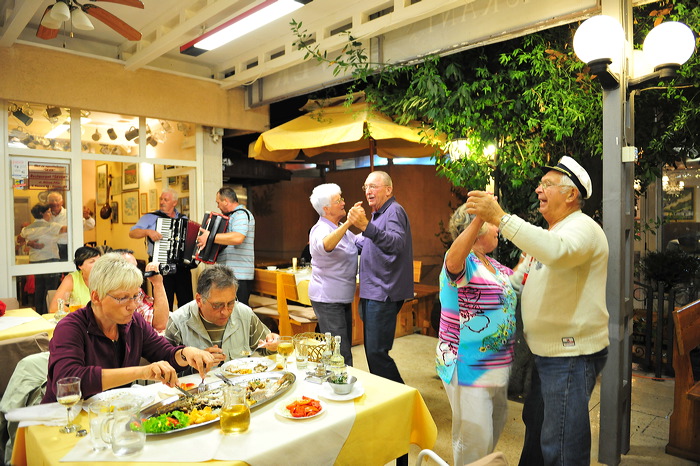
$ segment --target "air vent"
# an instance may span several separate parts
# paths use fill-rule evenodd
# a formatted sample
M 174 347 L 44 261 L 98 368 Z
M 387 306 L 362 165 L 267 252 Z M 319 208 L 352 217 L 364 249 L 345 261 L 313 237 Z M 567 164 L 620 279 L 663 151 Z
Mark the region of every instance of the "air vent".
M 335 28 L 330 31 L 330 36 L 334 36 L 341 33 L 348 31 L 352 28 L 352 20 L 348 23 L 344 24 L 341 26 Z
M 387 15 L 394 12 L 394 7 L 392 4 L 392 6 L 382 9 L 373 13 L 369 15 L 368 20 L 371 21 Z

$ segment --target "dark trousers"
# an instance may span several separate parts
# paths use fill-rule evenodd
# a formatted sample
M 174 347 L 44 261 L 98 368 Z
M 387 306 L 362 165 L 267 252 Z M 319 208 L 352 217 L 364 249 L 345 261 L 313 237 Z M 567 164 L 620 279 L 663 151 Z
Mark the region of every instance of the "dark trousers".
M 352 366 L 353 362 L 351 349 L 352 343 L 352 303 L 330 303 L 311 301 L 315 313 L 317 317 L 320 333 L 330 332 L 333 335 L 341 335 L 341 353 L 345 360 L 346 364 Z
M 253 280 L 238 280 L 239 285 L 237 291 L 236 297 L 238 301 L 245 305 L 249 305 L 249 299 L 251 292 L 253 284 Z
M 178 264 L 176 273 L 171 275 L 163 275 L 164 286 L 168 300 L 171 312 L 174 310 L 174 299 L 177 295 L 178 308 L 188 303 L 194 299 L 192 288 L 192 278 L 190 269 Z
M 403 380 L 394 361 L 389 354 L 393 346 L 397 315 L 403 305 L 403 301 L 393 301 L 383 302 L 361 298 L 360 305 L 360 316 L 364 324 L 364 345 L 369 368 L 371 373 L 403 384 Z
M 36 312 L 40 314 L 48 314 L 48 308 L 46 300 L 48 290 L 56 290 L 59 286 L 61 277 L 60 274 L 42 274 L 40 275 L 35 275 L 35 283 L 34 304 Z M 33 262 L 32 263 L 56 262 L 55 258 L 50 260 Z
M 68 245 L 66 244 L 58 244 L 59 254 L 59 260 L 62 261 L 67 261 L 68 259 Z

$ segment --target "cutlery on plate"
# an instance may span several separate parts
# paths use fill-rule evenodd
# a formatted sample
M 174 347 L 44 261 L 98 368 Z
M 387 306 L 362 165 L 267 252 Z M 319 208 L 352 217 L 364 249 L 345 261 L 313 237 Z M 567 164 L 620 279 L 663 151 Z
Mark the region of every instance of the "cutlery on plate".
M 223 374 L 217 373 L 214 375 L 216 376 L 222 380 L 225 383 L 229 385 L 235 385 L 234 383 L 225 376 Z
M 185 390 L 178 385 L 175 385 L 174 387 L 186 396 L 189 397 L 193 397 L 194 395 Z
M 202 393 L 206 391 L 207 387 L 205 383 L 205 379 L 203 377 L 201 381 L 201 382 L 197 388 L 197 393 Z

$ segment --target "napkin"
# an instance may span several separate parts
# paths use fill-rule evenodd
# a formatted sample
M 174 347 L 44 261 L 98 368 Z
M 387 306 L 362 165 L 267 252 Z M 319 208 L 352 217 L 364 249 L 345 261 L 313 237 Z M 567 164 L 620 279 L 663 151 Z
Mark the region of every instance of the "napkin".
M 67 420 L 67 408 L 56 402 L 51 403 L 13 409 L 4 415 L 8 421 L 15 422 L 19 422 L 19 427 L 34 425 L 61 426 L 66 424 Z M 71 421 L 77 416 L 80 411 L 82 402 L 78 402 L 71 411 Z

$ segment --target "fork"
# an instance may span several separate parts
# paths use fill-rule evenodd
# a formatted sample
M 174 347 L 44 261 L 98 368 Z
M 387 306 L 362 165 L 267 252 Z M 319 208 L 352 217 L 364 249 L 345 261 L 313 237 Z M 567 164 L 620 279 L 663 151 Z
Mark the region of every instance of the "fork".
M 202 378 L 201 382 L 197 388 L 197 394 L 202 393 L 206 391 L 206 387 L 205 380 L 206 379 Z

